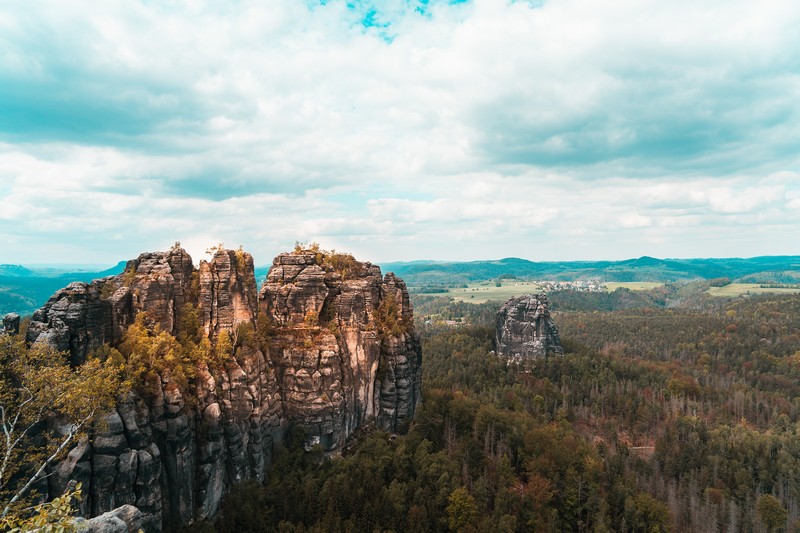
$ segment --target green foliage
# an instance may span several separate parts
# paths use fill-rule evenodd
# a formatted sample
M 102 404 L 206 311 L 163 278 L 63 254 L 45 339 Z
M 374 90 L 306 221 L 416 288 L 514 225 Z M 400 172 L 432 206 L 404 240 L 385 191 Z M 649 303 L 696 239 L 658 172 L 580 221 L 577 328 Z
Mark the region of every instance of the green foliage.
M 121 379 L 121 369 L 111 357 L 90 359 L 76 369 L 70 367 L 65 356 L 46 347 L 35 345 L 28 349 L 20 338 L 0 335 L 0 423 L 4 437 L 0 441 L 0 517 L 23 524 L 30 517 L 34 486 L 46 476 L 49 465 L 62 457 L 73 443 L 84 435 L 85 430 L 97 416 L 114 406 L 116 396 L 126 390 L 127 384 Z M 59 418 L 60 425 L 49 424 L 54 418 Z
M 357 267 L 358 263 L 352 255 L 348 253 L 340 253 L 335 250 L 331 250 L 330 252 L 325 252 L 323 256 L 323 265 L 329 266 L 342 277 L 343 280 L 347 280 Z
M 458 532 L 462 531 L 473 525 L 478 516 L 478 509 L 475 500 L 469 493 L 466 488 L 462 486 L 454 490 L 448 498 L 448 504 L 446 510 L 448 518 L 448 525 L 451 531 Z
M 491 354 L 493 329 L 485 325 L 460 328 L 425 328 L 422 340 L 425 357 L 423 403 L 408 434 L 394 437 L 378 431 L 367 435 L 341 457 L 322 461 L 318 455 L 302 452 L 302 438 L 277 450 L 269 480 L 262 489 L 252 485 L 236 489 L 223 500 L 222 514 L 214 523 L 218 531 L 483 531 L 527 531 L 622 530 L 625 498 L 639 495 L 634 472 L 604 467 L 608 459 L 578 433 L 562 412 L 563 392 L 546 377 L 535 382 L 530 375 L 520 374 Z M 603 366 L 596 356 L 570 354 L 570 364 L 541 368 L 558 383 L 571 372 L 593 377 Z
M 321 248 L 319 244 L 315 242 L 309 243 L 296 242 L 292 253 L 297 254 L 302 254 L 311 253 L 315 255 L 315 260 L 317 264 L 323 267 L 339 274 L 343 280 L 348 278 L 355 270 L 360 265 L 351 254 L 338 252 L 334 249 L 330 250 L 325 250 Z
M 640 493 L 634 496 L 629 496 L 625 501 L 625 518 L 627 526 L 633 531 L 638 531 L 650 533 L 665 533 L 669 531 L 670 520 L 669 509 L 665 503 L 657 500 L 645 493 Z
M 100 292 L 100 300 L 108 300 L 114 293 L 116 288 L 113 282 L 107 281 L 102 284 Z
M 73 502 L 80 501 L 82 496 L 81 486 L 79 482 L 74 488 L 48 502 L 42 503 L 24 511 L 23 516 L 11 515 L 0 518 L 0 529 L 13 533 L 32 531 L 44 533 L 70 533 L 78 531 L 74 521 L 76 510 Z
M 484 531 L 675 531 L 777 529 L 795 521 L 800 503 L 800 328 L 800 297 L 753 297 L 745 301 L 712 299 L 703 295 L 709 284 L 703 282 L 638 293 L 618 290 L 606 299 L 570 293 L 557 317 L 566 355 L 535 361 L 525 373 L 493 355 L 497 303 L 473 305 L 420 296 L 416 303 L 423 350 L 423 402 L 407 435 L 397 437 L 374 431 L 334 460 L 302 449 L 303 438 L 296 433 L 274 457 L 274 467 L 264 488 L 249 486 L 236 489 L 224 499 L 222 515 L 214 524 L 218 531 L 442 531 L 453 529 Z M 212 351 L 215 358 L 228 358 L 234 349 L 261 343 L 277 330 L 262 313 L 256 328 L 241 326 L 230 340 L 221 335 Z M 387 297 L 376 314 L 376 326 L 384 336 L 401 332 L 399 303 Z M 328 318 L 308 316 L 309 331 L 325 325 Z M 691 308 L 666 308 L 668 301 L 690 302 Z M 152 332 L 145 345 L 157 345 L 158 332 Z M 196 342 L 187 334 L 179 345 Z
M 121 280 L 122 285 L 126 287 L 131 287 L 136 279 L 137 269 L 135 264 L 131 264 L 129 268 L 126 269 L 122 275 Z
M 381 335 L 385 337 L 396 337 L 404 333 L 408 332 L 412 324 L 408 321 L 403 320 L 401 307 L 396 300 L 394 294 L 387 294 L 381 301 L 375 314 L 376 327 Z
M 768 531 L 774 531 L 783 527 L 786 523 L 788 516 L 788 512 L 777 498 L 769 494 L 766 494 L 759 497 L 756 507 L 759 517 L 766 527 Z

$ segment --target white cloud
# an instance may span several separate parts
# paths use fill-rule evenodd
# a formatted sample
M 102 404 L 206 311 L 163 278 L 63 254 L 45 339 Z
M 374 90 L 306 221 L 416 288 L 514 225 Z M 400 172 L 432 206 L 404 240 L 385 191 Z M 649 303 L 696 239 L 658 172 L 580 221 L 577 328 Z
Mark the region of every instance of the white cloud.
M 522 255 L 538 258 L 616 257 L 638 255 L 736 255 L 737 240 L 755 253 L 790 253 L 787 236 L 798 229 L 800 119 L 794 111 L 800 82 L 800 42 L 796 38 L 800 7 L 781 1 L 692 2 L 552 0 L 535 9 L 529 3 L 480 0 L 457 6 L 436 4 L 425 17 L 392 2 L 377 15 L 390 26 L 365 30 L 358 14 L 338 0 L 309 9 L 303 2 L 173 3 L 19 2 L 4 2 L 0 10 L 0 126 L 0 240 L 6 244 L 0 262 L 21 262 L 32 253 L 26 241 L 40 243 L 35 260 L 58 260 L 66 240 L 75 240 L 74 250 L 111 261 L 180 239 L 200 248 L 204 238 L 253 248 L 259 261 L 301 239 L 361 249 L 371 258 L 471 258 Z M 697 249 L 690 242 L 702 230 L 724 237 Z

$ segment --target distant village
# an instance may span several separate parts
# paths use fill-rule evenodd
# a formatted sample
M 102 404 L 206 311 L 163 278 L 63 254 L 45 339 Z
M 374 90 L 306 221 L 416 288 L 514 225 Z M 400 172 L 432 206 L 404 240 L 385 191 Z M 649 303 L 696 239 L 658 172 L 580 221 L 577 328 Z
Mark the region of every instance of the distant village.
M 557 291 L 562 290 L 570 290 L 586 292 L 603 292 L 607 291 L 606 283 L 599 280 L 595 280 L 560 281 L 538 281 L 536 282 L 541 288 L 543 292 Z

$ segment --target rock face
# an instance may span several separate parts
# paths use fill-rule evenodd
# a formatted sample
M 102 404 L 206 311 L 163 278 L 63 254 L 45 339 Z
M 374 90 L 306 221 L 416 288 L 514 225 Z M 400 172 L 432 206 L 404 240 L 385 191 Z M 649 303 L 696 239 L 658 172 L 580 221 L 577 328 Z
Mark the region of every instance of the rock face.
M 2 332 L 9 335 L 17 335 L 19 331 L 20 323 L 20 316 L 15 313 L 8 313 L 3 317 L 2 324 L 3 328 Z
M 500 309 L 496 318 L 496 337 L 497 353 L 515 362 L 521 362 L 532 359 L 545 357 L 551 354 L 562 355 L 563 353 L 557 328 L 549 312 L 546 294 L 531 295 L 509 299 Z
M 107 343 L 116 345 L 137 314 L 143 312 L 149 325 L 171 333 L 175 333 L 179 311 L 182 307 L 196 298 L 193 293 L 195 273 L 191 258 L 182 248 L 176 248 L 168 252 L 141 254 L 138 259 L 129 261 L 124 272 L 118 276 L 105 278 L 88 283 L 74 282 L 54 294 L 43 307 L 33 314 L 27 333 L 27 341 L 45 343 L 61 351 L 69 351 L 73 365 L 81 364 L 89 353 Z
M 125 505 L 89 520 L 81 519 L 77 519 L 74 524 L 79 531 L 84 531 L 87 533 L 135 533 L 145 527 L 142 511 L 131 505 Z
M 270 345 L 286 419 L 306 431 L 312 444 L 320 444 L 325 452 L 339 449 L 356 428 L 372 420 L 382 429 L 390 431 L 403 430 L 413 417 L 415 408 L 420 398 L 421 374 L 420 347 L 418 339 L 412 332 L 413 317 L 405 284 L 391 273 L 383 279 L 377 266 L 342 258 L 348 264 L 334 265 L 313 253 L 280 254 L 274 261 L 260 294 L 260 312 L 280 330 Z
M 257 312 L 257 292 L 252 255 L 242 251 L 218 250 L 210 262 L 201 261 L 199 272 L 200 294 L 200 304 L 203 310 L 203 323 L 207 334 L 215 337 L 223 330 L 233 331 L 240 323 L 254 323 Z
M 289 428 L 303 429 L 307 448 L 318 444 L 327 453 L 337 453 L 356 430 L 371 424 L 390 432 L 406 431 L 421 397 L 421 349 L 405 284 L 391 273 L 382 278 L 379 267 L 356 261 L 350 256 L 306 251 L 280 255 L 276 259 L 259 294 L 256 288 L 252 257 L 244 251 L 219 250 L 196 271 L 187 252 L 177 247 L 169 252 L 144 254 L 129 263 L 122 274 L 88 283 L 74 283 L 56 293 L 33 317 L 27 333 L 28 343 L 44 343 L 69 353 L 72 364 L 80 364 L 95 348 L 118 345 L 129 325 L 141 314 L 150 330 L 177 334 L 187 316 L 198 318 L 200 329 L 213 344 L 226 332 L 236 352 L 212 368 L 201 362 L 191 392 L 182 389 L 167 373 L 160 375 L 147 398 L 131 393 L 119 400 L 116 411 L 106 415 L 87 441 L 80 442 L 50 473 L 47 490 L 55 497 L 72 483 L 81 482 L 84 488 L 83 515 L 100 517 L 97 528 L 121 528 L 120 522 L 130 525 L 115 509 L 137 508 L 136 525 L 148 532 L 183 525 L 214 515 L 225 492 L 234 484 L 251 478 L 262 482 L 268 474 L 274 448 L 281 445 Z

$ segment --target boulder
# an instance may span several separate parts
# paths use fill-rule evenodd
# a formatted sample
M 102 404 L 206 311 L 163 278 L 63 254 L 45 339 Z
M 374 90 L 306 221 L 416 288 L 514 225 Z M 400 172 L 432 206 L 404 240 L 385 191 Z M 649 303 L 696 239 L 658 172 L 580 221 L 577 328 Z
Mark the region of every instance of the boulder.
M 15 313 L 7 313 L 3 318 L 2 322 L 3 332 L 9 335 L 16 335 L 19 333 L 20 321 L 20 316 Z

